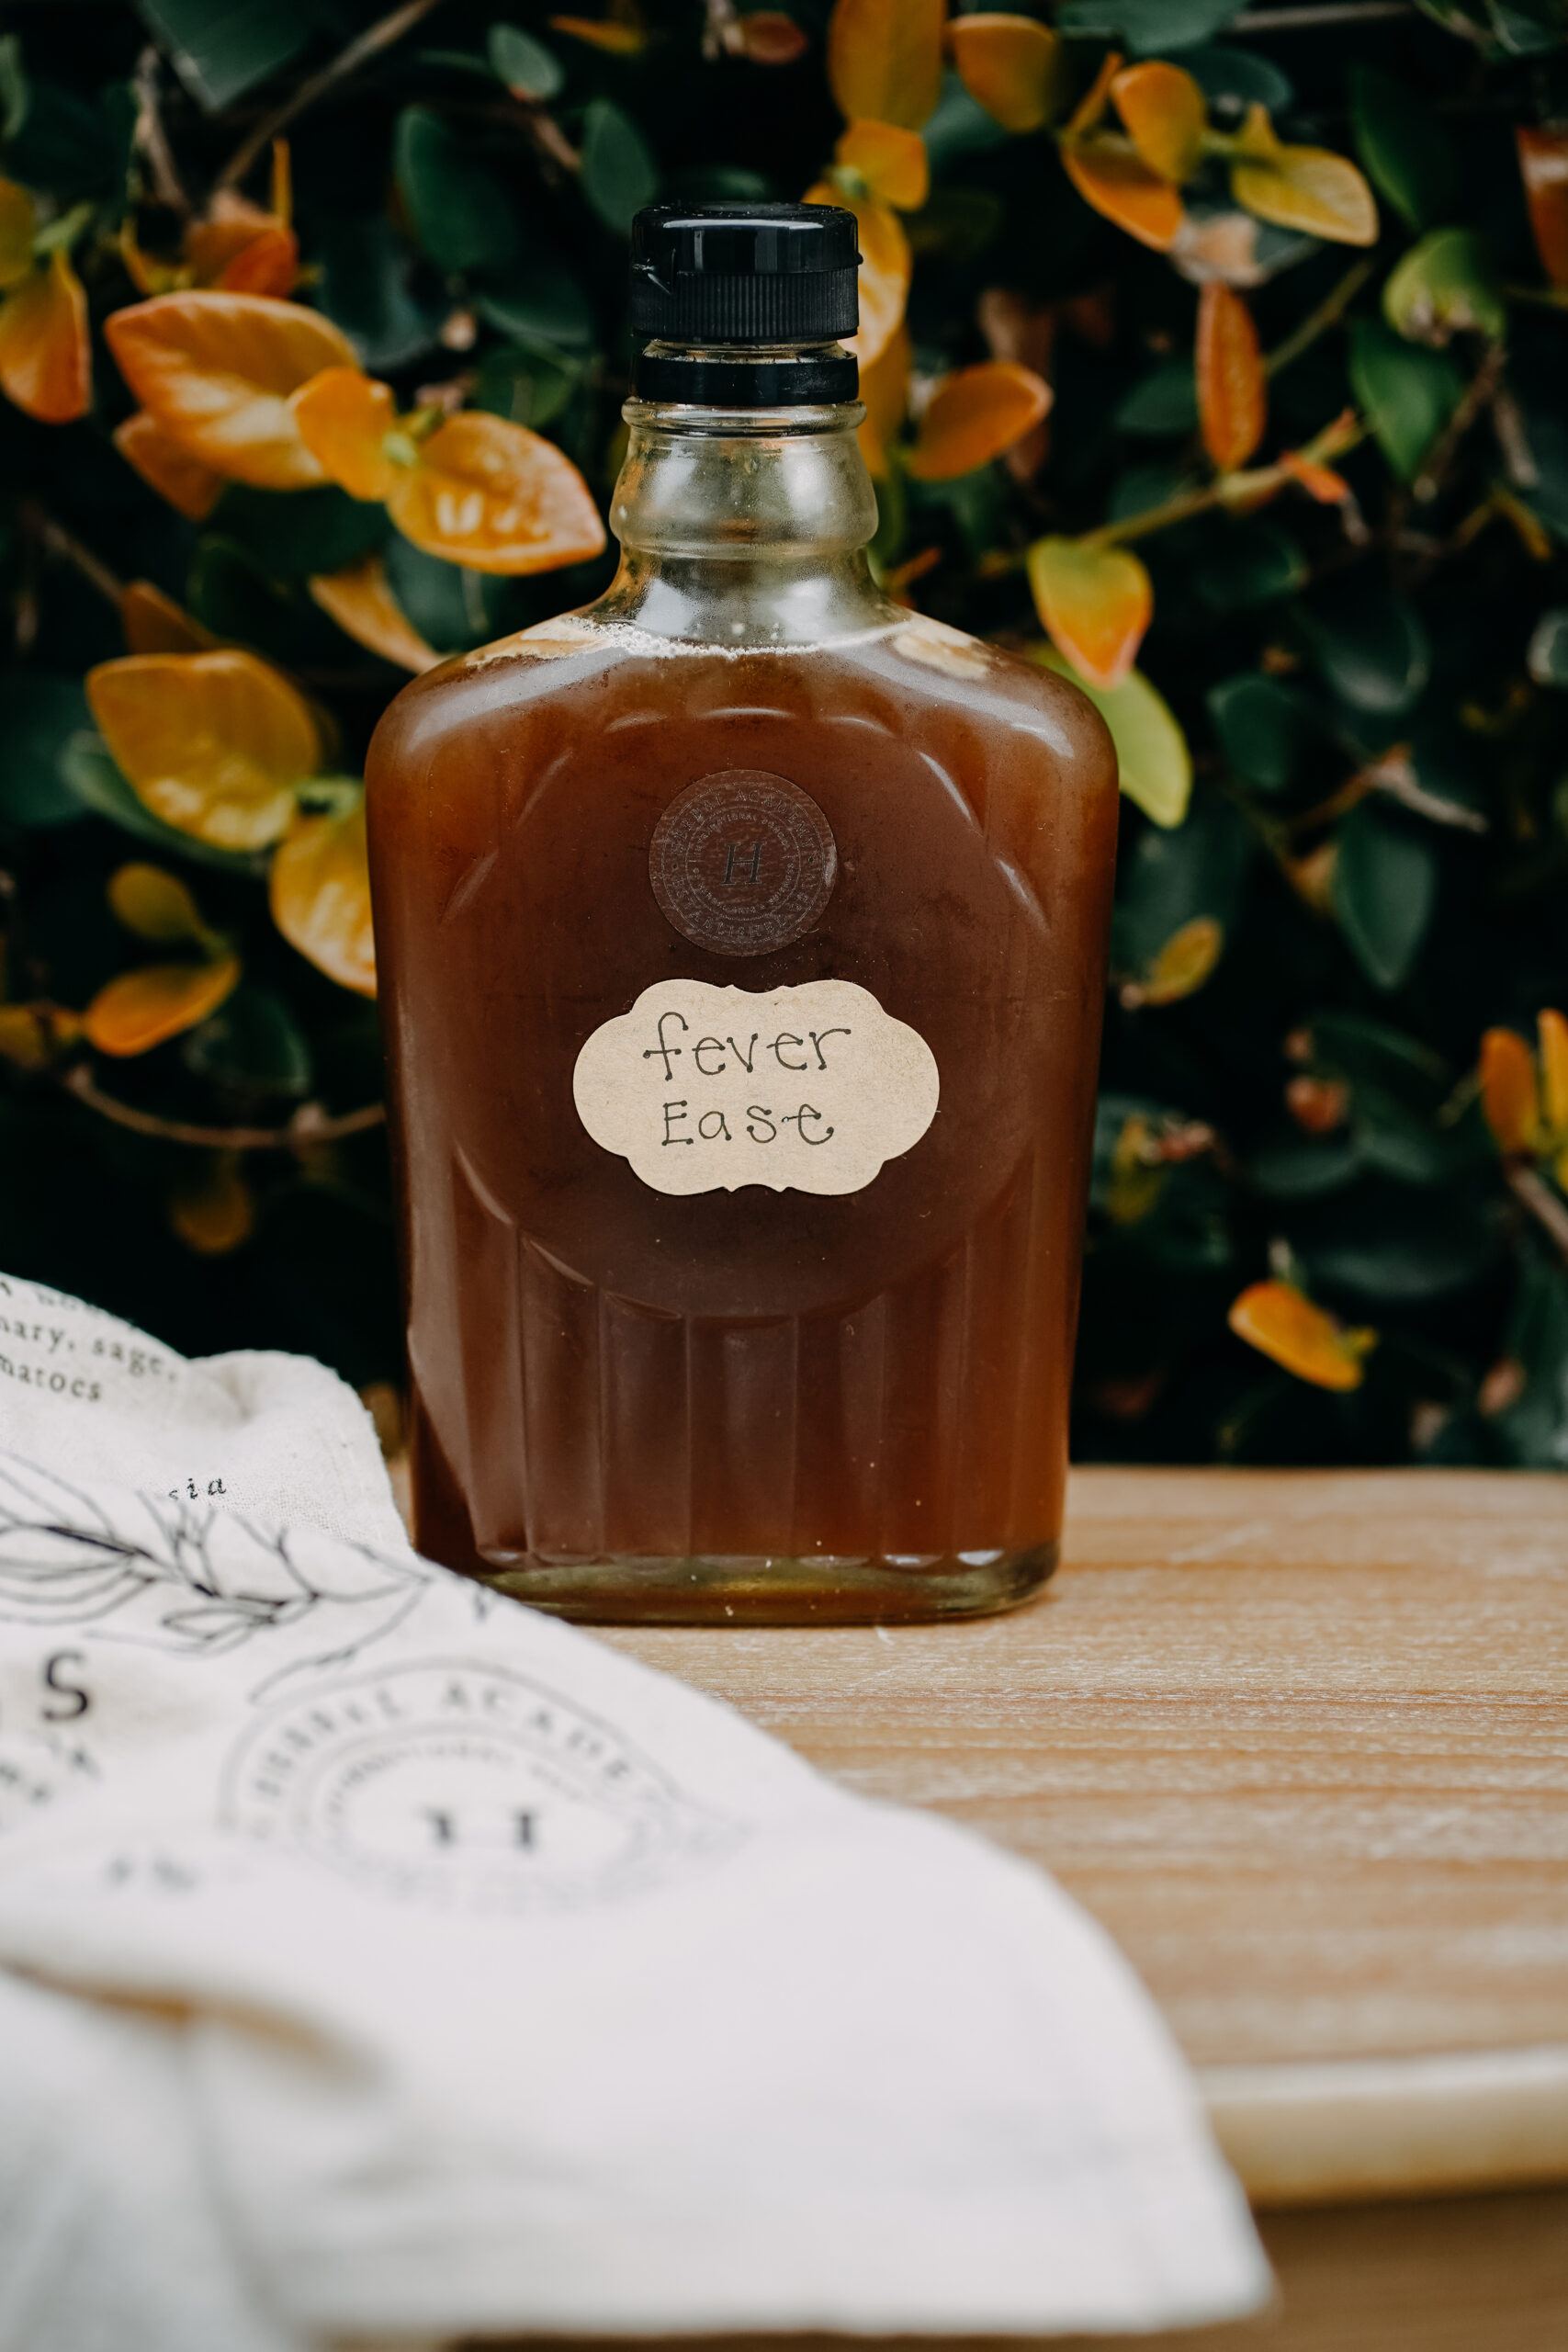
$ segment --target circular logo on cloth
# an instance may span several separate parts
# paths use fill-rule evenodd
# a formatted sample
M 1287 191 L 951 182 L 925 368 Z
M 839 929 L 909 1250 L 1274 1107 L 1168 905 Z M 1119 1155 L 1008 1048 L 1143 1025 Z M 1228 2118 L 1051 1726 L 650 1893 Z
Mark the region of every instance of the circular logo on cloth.
M 648 863 L 653 893 L 667 920 L 693 944 L 723 956 L 758 956 L 789 944 L 817 924 L 831 895 L 838 875 L 837 847 L 828 819 L 811 796 L 782 775 L 758 770 L 732 769 L 714 773 L 689 785 L 668 805 L 654 832 Z
M 542 1685 L 492 1664 L 425 1660 L 313 1690 L 274 1711 L 248 1734 L 225 1776 L 224 1825 L 257 1838 L 309 1854 L 387 1894 L 435 1906 L 481 1910 L 578 1907 L 661 1883 L 686 1864 L 728 1852 L 740 1834 L 737 1826 L 703 1813 L 610 1725 Z

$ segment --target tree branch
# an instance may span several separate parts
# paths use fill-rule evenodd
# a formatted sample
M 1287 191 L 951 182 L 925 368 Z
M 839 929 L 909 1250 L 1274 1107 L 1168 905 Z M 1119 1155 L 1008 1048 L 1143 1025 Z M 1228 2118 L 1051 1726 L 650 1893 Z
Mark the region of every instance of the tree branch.
M 302 82 L 289 96 L 256 125 L 221 170 L 215 184 L 219 189 L 237 186 L 287 126 L 353 73 L 398 41 L 437 6 L 441 0 L 403 0 L 403 4 L 368 28 L 323 68 Z
M 1353 299 L 1374 272 L 1377 264 L 1371 258 L 1362 258 L 1352 266 L 1324 299 L 1264 360 L 1264 373 L 1270 378 L 1285 368 L 1305 351 L 1320 335 L 1337 322 Z
M 165 1118 L 139 1109 L 98 1090 L 85 1066 L 79 1064 L 61 1075 L 60 1085 L 84 1105 L 117 1125 L 154 1138 L 204 1148 L 245 1151 L 279 1149 L 300 1153 L 376 1127 L 385 1122 L 385 1105 L 377 1102 L 334 1118 L 329 1117 L 319 1103 L 306 1102 L 282 1128 L 214 1127 Z
M 1506 1169 L 1506 1180 L 1517 1198 L 1552 1239 L 1564 1260 L 1568 1262 L 1568 1206 L 1533 1169 L 1515 1162 Z
M 186 216 L 192 209 L 176 168 L 160 110 L 158 82 L 161 59 L 157 49 L 150 43 L 138 57 L 132 85 L 138 103 L 138 114 L 133 134 L 133 146 L 146 160 L 152 178 L 152 193 L 157 201 Z

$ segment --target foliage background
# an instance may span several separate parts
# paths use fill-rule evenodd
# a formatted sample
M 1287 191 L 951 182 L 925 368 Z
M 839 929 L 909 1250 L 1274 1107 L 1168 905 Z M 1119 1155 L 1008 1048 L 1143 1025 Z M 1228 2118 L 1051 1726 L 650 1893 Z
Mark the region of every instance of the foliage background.
M 1109 49 L 1176 61 L 1199 81 L 1222 134 L 1261 101 L 1281 136 L 1358 156 L 1379 200 L 1379 240 L 1364 254 L 1237 215 L 1216 162 L 1196 172 L 1180 249 L 1153 251 L 1086 203 L 1062 167 L 1057 126 L 1010 134 L 950 74 L 924 132 L 932 187 L 908 216 L 913 391 L 987 356 L 1025 360 L 1054 390 L 1050 418 L 1003 458 L 944 481 L 890 458 L 875 559 L 899 593 L 938 618 L 1029 650 L 1041 644 L 1024 551 L 1154 511 L 1214 479 L 1199 434 L 1192 355 L 1200 277 L 1229 277 L 1272 354 L 1268 450 L 1302 447 L 1348 407 L 1366 432 L 1336 464 L 1348 495 L 1213 504 L 1140 540 L 1156 613 L 1137 660 L 1185 736 L 1195 781 L 1183 821 L 1164 827 L 1126 807 L 1078 1378 L 1077 1453 L 1091 1458 L 1568 1464 L 1568 1137 L 1533 1096 L 1523 1047 L 1504 1052 L 1484 1102 L 1476 1067 L 1489 1029 L 1531 1037 L 1541 1008 L 1568 1005 L 1568 221 L 1527 211 L 1515 133 L 1527 125 L 1568 175 L 1568 59 L 1556 0 L 1237 9 L 1219 0 L 1071 0 L 1021 11 L 1057 28 L 1079 94 Z M 135 806 L 84 797 L 85 673 L 125 651 L 118 589 L 148 580 L 218 637 L 265 654 L 333 715 L 348 772 L 404 673 L 334 627 L 304 585 L 379 548 L 407 617 L 443 651 L 483 641 L 597 594 L 614 555 L 527 578 L 478 573 L 419 552 L 344 491 L 227 488 L 206 520 L 185 519 L 130 469 L 109 436 L 134 404 L 100 338 L 89 413 L 53 424 L 0 402 L 6 673 L 0 699 L 0 888 L 6 954 L 0 1115 L 0 1251 L 8 1269 L 95 1298 L 192 1352 L 267 1344 L 318 1353 L 359 1385 L 400 1378 L 400 1352 L 383 1137 L 376 1127 L 263 1151 L 220 1137 L 373 1105 L 380 1089 L 375 1010 L 300 956 L 271 923 L 261 869 L 164 838 L 155 854 L 243 956 L 243 986 L 213 1017 L 141 1055 L 107 1059 L 50 1008 L 78 1012 L 146 952 L 108 904 L 110 877 L 150 848 Z M 751 40 L 733 6 L 661 0 L 567 18 L 519 0 L 459 0 L 392 11 L 394 38 L 315 92 L 316 78 L 387 14 L 361 0 L 37 0 L 3 10 L 1 169 L 70 240 L 95 322 L 140 299 L 118 241 L 127 216 L 147 251 L 179 241 L 169 174 L 197 210 L 234 152 L 288 107 L 302 300 L 328 314 L 407 410 L 432 385 L 548 435 L 607 507 L 626 377 L 625 224 L 649 198 L 795 198 L 822 176 L 844 127 L 824 69 L 829 0 L 794 0 Z M 1336 1388 L 1307 1344 L 1288 1371 L 1227 1325 L 1237 1294 L 1272 1279 L 1379 1337 Z M 1386 280 L 1424 236 L 1464 229 L 1422 313 L 1389 323 Z M 525 30 L 556 61 L 542 97 L 515 97 L 492 68 L 497 24 Z M 104 1115 L 95 1094 L 144 1114 L 147 1134 Z M 245 188 L 265 198 L 265 139 Z

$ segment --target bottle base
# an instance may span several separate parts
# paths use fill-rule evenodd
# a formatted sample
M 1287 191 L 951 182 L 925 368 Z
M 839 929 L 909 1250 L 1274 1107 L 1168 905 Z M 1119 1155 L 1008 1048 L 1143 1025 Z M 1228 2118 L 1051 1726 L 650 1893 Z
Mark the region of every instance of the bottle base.
M 917 1558 L 720 1556 L 677 1558 L 634 1556 L 567 1562 L 532 1558 L 466 1568 L 479 1580 L 536 1609 L 581 1623 L 682 1625 L 838 1625 L 909 1623 L 993 1614 L 1024 1603 L 1040 1589 L 1058 1564 L 1059 1545 L 1054 1542 L 1021 1550 Z

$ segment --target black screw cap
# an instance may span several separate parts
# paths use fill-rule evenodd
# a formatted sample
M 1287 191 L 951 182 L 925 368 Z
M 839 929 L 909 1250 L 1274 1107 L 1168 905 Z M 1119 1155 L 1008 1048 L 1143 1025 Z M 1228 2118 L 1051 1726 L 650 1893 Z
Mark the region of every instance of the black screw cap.
M 857 323 L 857 224 L 852 212 L 837 207 L 796 204 L 663 205 L 640 210 L 632 225 L 630 323 L 634 336 L 693 345 L 820 344 L 854 334 Z

